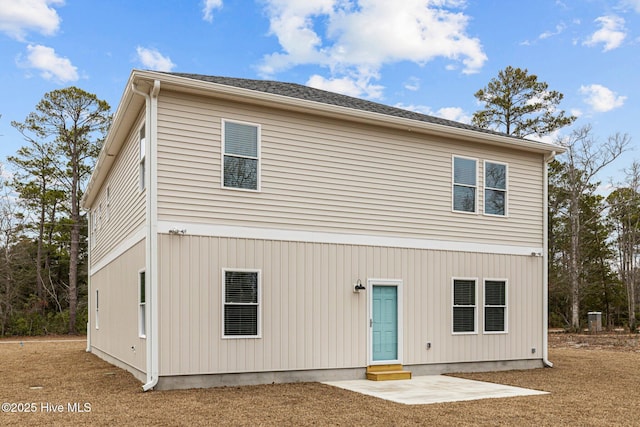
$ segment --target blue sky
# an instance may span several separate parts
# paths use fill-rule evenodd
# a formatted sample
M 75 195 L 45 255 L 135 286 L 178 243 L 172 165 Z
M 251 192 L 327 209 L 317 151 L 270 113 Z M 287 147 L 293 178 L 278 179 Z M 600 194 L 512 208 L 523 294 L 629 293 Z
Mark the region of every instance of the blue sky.
M 137 68 L 295 82 L 465 122 L 480 108 L 473 95 L 508 65 L 524 68 L 566 96 L 560 108 L 579 117 L 574 126 L 593 125 L 593 134 L 603 140 L 615 132 L 630 134 L 633 148 L 640 142 L 640 0 L 547 0 L 525 1 L 499 0 L 181 0 L 0 0 L 0 162 L 26 142 L 10 125 L 11 120 L 22 121 L 48 91 L 74 85 L 99 96 L 115 110 L 131 70 Z M 605 182 L 640 156 L 640 150 L 632 150 L 599 176 Z

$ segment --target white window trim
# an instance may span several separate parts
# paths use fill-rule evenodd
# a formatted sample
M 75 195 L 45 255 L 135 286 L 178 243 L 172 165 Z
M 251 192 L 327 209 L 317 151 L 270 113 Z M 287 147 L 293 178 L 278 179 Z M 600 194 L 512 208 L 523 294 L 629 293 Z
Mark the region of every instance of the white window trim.
M 146 338 L 147 313 L 146 309 L 147 305 L 146 301 L 148 293 L 147 280 L 145 269 L 140 269 L 137 275 L 138 311 L 138 336 L 141 338 Z M 143 273 L 145 274 L 145 301 L 143 304 L 141 301 L 141 285 L 140 281 Z M 144 307 L 144 316 L 143 313 L 143 305 Z
M 225 119 L 221 119 L 221 143 L 220 184 L 222 189 L 241 191 L 257 193 L 255 192 L 261 192 L 261 163 L 262 165 L 261 156 L 261 126 L 260 124 L 236 120 Z M 256 127 L 257 131 L 257 178 L 256 189 L 252 189 L 233 187 L 228 187 L 224 185 L 224 159 L 226 150 L 225 125 L 226 122 Z M 232 155 L 238 157 L 243 157 L 243 156 Z M 246 158 L 254 158 L 252 157 L 244 157 Z
M 221 276 L 221 288 L 222 292 L 221 299 L 222 306 L 221 315 L 221 335 L 222 339 L 262 339 L 262 271 L 259 269 L 235 268 L 223 268 Z M 225 281 L 226 272 L 246 272 L 257 273 L 258 286 L 257 305 L 257 335 L 225 335 L 225 321 L 224 316 L 225 312 L 224 308 L 226 304 L 225 297 L 225 293 L 226 279 Z
M 509 167 L 508 163 L 490 160 L 483 160 L 483 215 L 491 217 L 500 218 L 507 218 L 509 215 Z M 504 191 L 505 195 L 505 205 L 504 209 L 505 211 L 504 215 L 501 215 L 486 213 L 486 203 L 485 190 L 489 190 Z M 486 186 L 486 164 L 489 163 L 505 166 L 505 189 L 503 190 L 498 188 L 490 187 Z
M 89 212 L 90 217 L 89 220 L 91 224 L 90 236 L 90 240 L 91 248 L 95 248 L 97 241 L 96 237 L 97 231 L 97 207 L 93 207 Z
M 95 291 L 96 306 L 95 304 L 95 329 L 98 330 L 99 328 L 99 291 L 97 288 Z
M 110 201 L 111 203 L 110 196 L 110 187 L 108 184 L 105 190 L 105 203 L 106 207 L 105 212 L 105 221 L 108 221 L 110 218 Z
M 99 230 L 101 227 L 103 220 L 103 203 L 102 201 L 98 204 L 97 213 L 97 225 L 96 229 Z
M 139 191 L 141 192 L 145 191 L 146 187 L 146 167 L 147 169 L 146 160 L 146 146 L 147 134 L 146 125 L 144 122 L 138 129 L 138 139 L 139 161 L 138 163 L 139 167 Z M 140 135 L 144 127 L 144 136 L 142 139 Z
M 503 278 L 483 278 L 483 307 L 482 311 L 483 325 L 483 334 L 491 335 L 508 334 L 508 317 L 509 309 L 508 311 L 509 303 L 508 279 Z M 504 321 L 504 331 L 486 331 L 486 322 L 485 307 L 500 307 L 502 306 L 488 305 L 486 303 L 486 281 L 495 281 L 504 282 L 505 290 Z
M 452 277 L 451 282 L 451 329 L 452 335 L 478 335 L 478 296 L 478 277 Z M 455 300 L 454 297 L 455 281 L 459 281 L 473 281 L 474 285 L 475 303 L 473 307 L 474 309 L 474 331 L 464 332 L 454 332 L 454 307 L 458 307 L 454 304 Z M 462 307 L 471 307 L 469 306 L 459 306 Z
M 459 214 L 478 215 L 479 211 L 479 191 L 480 193 L 479 169 L 478 165 L 480 161 L 476 158 L 458 155 L 452 155 L 451 162 L 451 208 L 452 212 Z M 471 186 L 463 184 L 455 184 L 455 160 L 456 158 L 469 160 L 473 160 L 476 165 L 475 169 L 476 181 L 476 186 Z M 455 186 L 458 185 L 470 188 L 475 188 L 475 197 L 474 206 L 475 210 L 472 212 L 457 210 L 453 207 L 455 206 L 454 196 Z

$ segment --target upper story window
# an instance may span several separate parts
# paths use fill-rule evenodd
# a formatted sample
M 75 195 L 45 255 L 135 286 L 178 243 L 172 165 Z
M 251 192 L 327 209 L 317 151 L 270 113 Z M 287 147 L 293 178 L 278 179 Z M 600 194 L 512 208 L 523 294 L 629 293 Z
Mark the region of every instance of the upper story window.
M 484 213 L 489 215 L 506 216 L 507 212 L 506 208 L 507 204 L 507 165 L 504 164 L 486 161 L 484 165 L 485 174 L 484 187 Z
M 477 187 L 477 160 L 468 158 L 458 157 L 453 157 L 453 211 L 476 213 Z
M 225 188 L 232 188 L 258 191 L 260 184 L 259 179 L 260 166 L 259 162 L 260 158 L 260 127 L 257 125 L 227 121 L 223 121 L 223 169 L 222 186 Z
M 98 208 L 94 207 L 90 212 L 91 229 L 90 238 L 91 247 L 93 248 L 96 244 L 96 238 L 98 223 Z
M 111 186 L 107 185 L 105 195 L 106 203 L 105 201 L 106 206 L 105 215 L 105 220 L 107 220 L 108 221 L 110 217 L 110 211 L 111 207 L 110 202 L 111 204 L 110 197 L 110 187 Z
M 146 167 L 145 161 L 146 153 L 146 141 L 145 126 L 143 125 L 140 130 L 139 135 L 139 186 L 141 191 L 145 189 L 146 185 L 145 179 Z

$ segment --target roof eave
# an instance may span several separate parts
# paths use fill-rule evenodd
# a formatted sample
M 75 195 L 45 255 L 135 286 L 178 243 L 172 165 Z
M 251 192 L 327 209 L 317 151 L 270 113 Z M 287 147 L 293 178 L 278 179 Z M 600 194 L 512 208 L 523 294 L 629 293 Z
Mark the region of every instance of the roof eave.
M 391 127 L 408 131 L 447 136 L 453 138 L 493 145 L 506 145 L 526 151 L 544 154 L 565 152 L 559 145 L 522 139 L 511 136 L 460 128 L 373 112 L 269 93 L 163 73 L 142 71 L 137 73 L 138 78 L 151 80 L 160 79 L 162 83 L 162 88 L 189 92 L 191 93 L 225 98 L 247 103 L 257 104 L 286 109 L 367 123 L 374 122 L 378 125 Z
M 394 116 L 281 95 L 263 92 L 169 74 L 150 71 L 132 70 L 110 129 L 81 203 L 84 208 L 90 208 L 115 158 L 125 141 L 130 125 L 138 115 L 129 114 L 132 108 L 137 112 L 144 104 L 144 99 L 134 94 L 131 88 L 132 84 L 151 83 L 155 80 L 161 81 L 161 90 L 172 90 L 207 96 L 212 96 L 225 99 L 301 112 L 363 123 L 371 123 L 412 132 L 443 136 L 471 142 L 497 146 L 506 146 L 524 151 L 542 154 L 562 153 L 566 150 L 558 145 L 521 139 L 510 136 L 478 131 Z
M 133 70 L 128 80 L 113 118 L 113 120 L 97 159 L 96 163 L 85 192 L 81 200 L 81 206 L 86 209 L 90 208 L 99 190 L 117 155 L 124 144 L 128 134 L 129 128 L 133 121 L 137 118 L 137 114 L 131 114 L 132 109 L 137 113 L 144 105 L 144 99 L 134 94 L 131 87 L 136 77 L 137 71 Z

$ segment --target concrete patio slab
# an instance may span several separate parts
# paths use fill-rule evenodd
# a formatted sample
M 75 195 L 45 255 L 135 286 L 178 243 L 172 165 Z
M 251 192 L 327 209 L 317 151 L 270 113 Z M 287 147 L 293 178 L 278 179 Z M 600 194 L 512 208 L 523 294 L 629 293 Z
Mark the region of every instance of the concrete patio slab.
M 547 392 L 453 377 L 440 375 L 416 376 L 409 380 L 387 381 L 354 380 L 323 382 L 325 384 L 399 403 L 410 405 L 427 404 L 485 399 L 549 394 Z

